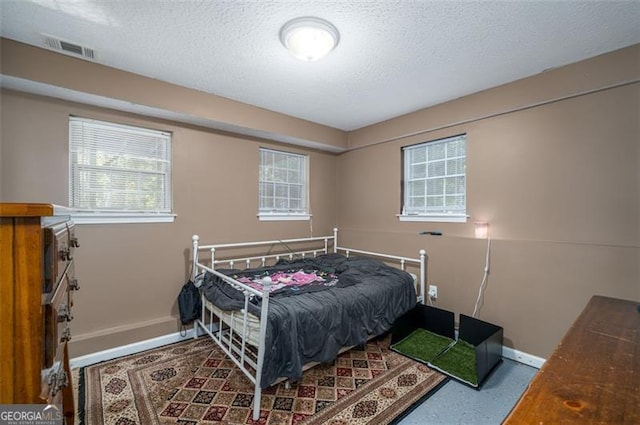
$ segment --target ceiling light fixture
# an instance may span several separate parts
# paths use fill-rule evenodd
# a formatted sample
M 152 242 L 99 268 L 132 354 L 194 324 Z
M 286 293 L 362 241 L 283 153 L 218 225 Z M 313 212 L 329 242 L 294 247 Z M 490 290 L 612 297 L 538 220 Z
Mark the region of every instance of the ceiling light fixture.
M 306 61 L 315 61 L 320 59 L 327 55 L 338 44 L 339 38 L 339 33 L 335 26 L 323 19 L 314 17 L 300 17 L 292 20 L 286 23 L 282 28 L 280 32 L 280 39 L 282 43 L 296 58 Z

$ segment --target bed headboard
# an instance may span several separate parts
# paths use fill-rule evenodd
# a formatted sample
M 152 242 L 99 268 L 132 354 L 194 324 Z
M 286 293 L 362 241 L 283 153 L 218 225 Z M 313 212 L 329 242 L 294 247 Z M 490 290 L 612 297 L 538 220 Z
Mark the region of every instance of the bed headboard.
M 337 238 L 338 228 L 333 228 L 333 235 L 305 238 L 283 239 L 248 242 L 202 245 L 199 244 L 199 235 L 192 235 L 193 251 L 192 280 L 197 273 L 199 262 L 199 255 L 200 251 L 210 251 L 210 258 L 209 267 L 215 269 L 217 265 L 224 264 L 233 269 L 239 262 L 245 268 L 249 268 L 256 264 L 263 267 L 270 261 L 276 262 L 282 258 L 287 258 L 291 259 L 296 256 L 304 257 L 309 255 L 314 256 L 331 252 L 337 252 Z M 235 250 L 244 249 L 248 250 L 268 246 L 278 246 L 282 248 L 279 252 L 256 255 L 243 255 L 236 257 L 216 259 L 216 251 L 220 250 L 224 250 L 231 253 Z

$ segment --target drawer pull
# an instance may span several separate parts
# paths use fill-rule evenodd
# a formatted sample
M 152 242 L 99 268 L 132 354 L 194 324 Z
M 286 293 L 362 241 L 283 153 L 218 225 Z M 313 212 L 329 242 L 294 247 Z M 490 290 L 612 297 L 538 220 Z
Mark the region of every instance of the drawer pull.
M 68 385 L 68 378 L 66 373 L 64 370 L 60 370 L 57 372 L 53 372 L 49 375 L 48 380 L 48 385 L 50 389 L 51 396 L 55 396 L 60 390 Z
M 72 247 L 76 247 L 76 248 L 80 247 L 78 238 L 74 237 L 73 237 L 70 244 Z
M 60 341 L 62 343 L 67 342 L 71 340 L 71 332 L 69 327 L 66 327 L 63 332 Z
M 70 280 L 69 284 L 69 288 L 74 291 L 78 291 L 80 289 L 79 286 L 78 279 L 74 278 Z
M 72 316 L 69 308 L 68 305 L 64 304 L 65 305 L 61 305 L 59 309 L 57 314 L 58 318 L 58 322 L 62 322 L 69 321 L 73 320 L 73 316 Z
M 73 259 L 72 255 L 71 257 L 71 252 L 70 248 L 64 248 L 66 249 L 59 250 L 59 256 L 61 261 L 72 261 Z

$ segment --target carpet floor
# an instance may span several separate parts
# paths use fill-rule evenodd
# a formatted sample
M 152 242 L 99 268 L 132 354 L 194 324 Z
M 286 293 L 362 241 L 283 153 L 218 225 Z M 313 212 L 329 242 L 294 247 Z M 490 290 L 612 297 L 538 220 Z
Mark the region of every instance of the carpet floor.
M 259 421 L 252 421 L 253 385 L 223 352 L 208 338 L 199 338 L 88 366 L 77 371 L 76 385 L 78 406 L 77 423 L 88 425 L 135 425 L 258 424 L 311 425 L 390 424 L 438 389 L 447 379 L 444 375 L 388 349 L 388 339 L 370 341 L 366 346 L 342 353 L 333 363 L 319 365 L 304 372 L 302 379 L 287 389 L 283 383 L 263 390 Z

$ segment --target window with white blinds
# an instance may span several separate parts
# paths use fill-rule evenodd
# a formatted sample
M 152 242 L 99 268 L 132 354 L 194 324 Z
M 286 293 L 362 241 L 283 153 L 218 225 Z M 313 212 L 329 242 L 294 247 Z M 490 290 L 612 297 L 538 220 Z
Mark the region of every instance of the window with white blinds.
M 433 221 L 466 221 L 466 134 L 428 142 L 403 148 L 404 171 L 403 196 L 403 206 L 400 218 L 411 222 L 412 218 Z
M 307 172 L 308 156 L 261 148 L 260 152 L 259 191 L 259 216 L 261 220 L 280 219 L 309 219 L 307 196 L 308 192 L 308 185 Z
M 172 208 L 171 185 L 171 133 L 75 117 L 70 117 L 69 123 L 70 175 L 70 208 L 86 212 L 122 214 L 170 214 Z

